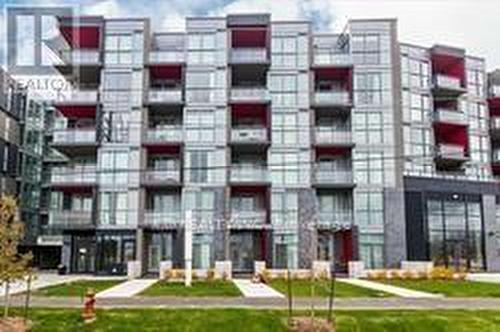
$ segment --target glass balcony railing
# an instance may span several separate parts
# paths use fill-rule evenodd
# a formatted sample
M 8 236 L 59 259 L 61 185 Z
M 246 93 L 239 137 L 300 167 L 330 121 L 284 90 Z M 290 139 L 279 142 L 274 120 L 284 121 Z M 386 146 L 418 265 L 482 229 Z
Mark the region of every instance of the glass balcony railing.
M 461 160 L 466 159 L 465 149 L 462 145 L 448 144 L 442 143 L 437 146 L 436 151 L 438 157 L 442 159 L 456 159 Z
M 96 166 L 76 166 L 72 167 L 56 167 L 52 168 L 51 173 L 51 183 L 54 184 L 83 185 L 90 184 L 95 184 L 97 181 L 96 170 Z
M 318 215 L 318 222 L 319 226 L 328 227 L 337 227 L 348 226 L 352 225 L 353 221 L 353 215 L 352 211 L 336 211 L 326 212 L 320 211 Z
M 435 112 L 435 120 L 439 122 L 458 124 L 463 125 L 467 123 L 466 118 L 464 113 L 456 110 L 450 109 L 438 108 Z
M 352 56 L 348 53 L 316 53 L 313 57 L 313 64 L 320 66 L 349 66 L 353 65 Z
M 183 220 L 181 211 L 172 211 L 166 212 L 151 210 L 146 210 L 144 216 L 144 224 L 150 226 L 177 226 L 182 224 Z
M 352 134 L 350 130 L 336 130 L 331 127 L 315 127 L 315 140 L 316 144 L 331 144 L 348 145 L 353 143 Z
M 237 210 L 232 209 L 231 214 L 231 225 L 238 227 L 247 227 L 249 228 L 257 226 L 261 226 L 266 224 L 267 216 L 267 212 L 264 210 L 247 211 Z
M 171 89 L 163 89 L 151 88 L 148 93 L 148 102 L 151 103 L 180 103 L 183 101 L 182 92 L 181 88 Z
M 496 164 L 500 163 L 500 150 L 494 150 L 492 154 L 492 162 Z
M 231 87 L 231 101 L 251 101 L 266 102 L 270 100 L 269 93 L 265 87 Z
M 264 166 L 257 165 L 253 166 L 237 166 L 233 165 L 231 168 L 231 175 L 230 180 L 233 182 L 269 182 L 269 174 L 267 168 Z
M 49 225 L 53 226 L 57 226 L 71 228 L 69 227 L 88 226 L 93 225 L 93 219 L 91 211 L 74 210 L 51 210 L 49 213 Z
M 155 63 L 180 63 L 185 62 L 185 52 L 181 50 L 175 51 L 168 51 L 164 50 L 166 51 L 151 51 L 149 54 L 149 62 L 154 64 Z
M 93 104 L 97 103 L 97 90 L 74 90 L 66 92 L 64 91 L 59 94 L 55 102 L 58 104 Z
M 351 104 L 350 95 L 348 91 L 315 91 L 314 94 L 314 100 L 315 104 L 320 105 L 335 105 L 348 106 Z
M 151 128 L 147 128 L 146 134 L 145 141 L 149 143 L 174 142 L 181 142 L 183 139 L 183 133 L 182 126 L 161 126 L 163 127 Z
M 268 61 L 267 52 L 267 48 L 231 48 L 230 61 L 233 63 L 264 63 Z
M 98 50 L 78 49 L 74 49 L 70 50 L 61 52 L 61 57 L 64 63 L 74 65 L 95 65 L 100 63 L 100 55 Z
M 353 174 L 352 169 L 344 169 L 340 170 L 330 169 L 325 169 L 318 166 L 315 171 L 315 182 L 319 184 L 354 184 L 353 178 Z
M 62 144 L 96 144 L 96 128 L 76 128 L 74 129 L 59 129 L 53 131 L 53 143 Z
M 434 86 L 437 88 L 441 88 L 455 90 L 460 90 L 462 89 L 461 84 L 461 80 L 458 78 L 446 75 L 440 74 L 436 74 L 434 77 Z
M 148 169 L 144 171 L 143 176 L 143 182 L 149 184 L 176 183 L 180 183 L 181 177 L 181 171 L 179 167 L 174 168 L 164 169 Z
M 265 142 L 267 139 L 267 129 L 263 127 L 233 127 L 231 131 L 231 141 L 236 142 Z

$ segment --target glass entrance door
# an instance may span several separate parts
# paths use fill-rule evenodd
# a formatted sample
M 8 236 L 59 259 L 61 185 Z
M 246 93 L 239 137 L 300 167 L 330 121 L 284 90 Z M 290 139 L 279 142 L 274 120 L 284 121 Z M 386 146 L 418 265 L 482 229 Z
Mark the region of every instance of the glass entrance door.
M 231 234 L 230 239 L 230 251 L 233 269 L 236 272 L 252 272 L 254 267 L 254 260 L 262 260 L 261 239 L 260 233 L 249 232 L 239 232 Z
M 72 263 L 71 272 L 76 273 L 93 273 L 95 270 L 95 237 L 91 235 L 74 235 L 72 238 Z
M 147 271 L 150 273 L 159 273 L 159 265 L 161 261 L 172 260 L 173 233 L 153 233 L 148 235 L 147 250 L 147 264 Z
M 97 236 L 98 256 L 98 273 L 103 274 L 119 275 L 127 273 L 127 262 L 135 259 L 135 236 L 131 234 L 101 234 Z

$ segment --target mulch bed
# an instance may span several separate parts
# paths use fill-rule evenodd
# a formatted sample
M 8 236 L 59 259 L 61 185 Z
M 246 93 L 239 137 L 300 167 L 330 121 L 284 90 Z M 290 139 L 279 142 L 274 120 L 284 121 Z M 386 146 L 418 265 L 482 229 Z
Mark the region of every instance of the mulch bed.
M 0 319 L 0 332 L 23 332 L 28 331 L 30 330 L 32 326 L 32 322 L 28 320 L 25 321 L 24 318 L 16 317 L 11 317 L 4 319 Z
M 305 316 L 303 317 L 296 317 L 292 318 L 291 326 L 289 331 L 296 332 L 335 332 L 334 324 L 330 323 L 327 319 L 319 318 L 315 317 L 313 321 L 310 317 Z

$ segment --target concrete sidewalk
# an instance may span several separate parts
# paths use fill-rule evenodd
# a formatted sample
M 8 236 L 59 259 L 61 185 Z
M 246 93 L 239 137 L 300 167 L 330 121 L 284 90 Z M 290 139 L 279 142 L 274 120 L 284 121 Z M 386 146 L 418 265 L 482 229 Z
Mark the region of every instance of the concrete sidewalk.
M 250 280 L 246 279 L 233 279 L 233 282 L 243 295 L 244 297 L 251 298 L 284 298 L 284 295 L 272 288 L 262 283 L 254 283 Z
M 370 289 L 387 293 L 399 296 L 405 298 L 442 298 L 444 295 L 430 293 L 419 291 L 409 289 L 385 284 L 372 281 L 360 279 L 344 278 L 338 278 L 337 281 L 347 283 L 356 286 Z
M 132 297 L 140 293 L 147 288 L 151 286 L 159 280 L 155 279 L 135 279 L 133 280 L 126 281 L 96 294 L 96 298 L 125 298 Z
M 31 287 L 31 291 L 46 287 L 53 286 L 66 283 L 71 282 L 82 279 L 82 276 L 78 275 L 68 275 L 46 274 L 38 274 L 32 282 Z M 13 295 L 25 292 L 27 291 L 27 281 L 18 281 L 10 285 L 10 294 Z M 0 285 L 0 294 L 4 295 L 5 291 L 5 285 Z

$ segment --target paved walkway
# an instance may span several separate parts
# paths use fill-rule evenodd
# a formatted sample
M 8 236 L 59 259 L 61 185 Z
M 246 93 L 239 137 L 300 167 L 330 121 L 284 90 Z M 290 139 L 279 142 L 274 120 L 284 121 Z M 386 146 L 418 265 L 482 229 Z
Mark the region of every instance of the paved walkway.
M 246 279 L 232 279 L 237 288 L 240 290 L 244 297 L 249 298 L 284 298 L 284 295 L 280 293 L 274 289 L 262 283 L 254 283 L 250 280 Z
M 126 298 L 131 297 L 138 294 L 158 281 L 157 279 L 135 279 L 133 280 L 126 281 L 96 294 L 96 298 Z
M 338 281 L 350 284 L 356 286 L 366 288 L 391 294 L 399 296 L 405 298 L 440 298 L 444 296 L 440 294 L 435 294 L 403 288 L 376 282 L 367 280 L 347 278 L 339 278 Z
M 480 282 L 496 283 L 500 283 L 500 274 L 496 273 L 470 273 L 466 275 L 466 280 Z
M 82 276 L 76 275 L 68 275 L 46 274 L 38 274 L 36 279 L 32 281 L 31 290 L 35 290 L 46 287 L 51 286 L 57 285 L 82 279 Z M 10 285 L 10 294 L 13 295 L 21 293 L 27 291 L 27 281 L 19 281 Z M 0 284 L 0 294 L 4 295 L 5 291 L 5 286 Z

